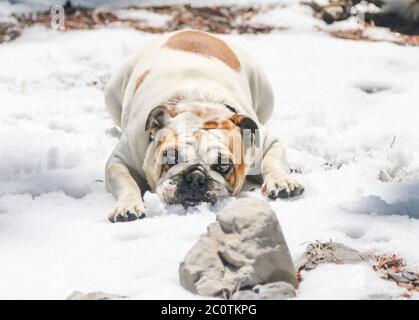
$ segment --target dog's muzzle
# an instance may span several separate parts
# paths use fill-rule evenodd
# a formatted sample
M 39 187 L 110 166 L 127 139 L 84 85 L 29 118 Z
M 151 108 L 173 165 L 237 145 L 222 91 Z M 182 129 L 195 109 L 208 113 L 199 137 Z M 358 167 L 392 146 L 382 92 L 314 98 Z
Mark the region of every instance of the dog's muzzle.
M 202 170 L 198 167 L 191 167 L 182 177 L 182 179 L 179 184 L 179 190 L 177 196 L 178 203 L 180 203 L 185 207 L 193 206 L 201 202 L 207 202 L 211 200 L 208 197 L 207 191 L 209 190 L 210 181 Z

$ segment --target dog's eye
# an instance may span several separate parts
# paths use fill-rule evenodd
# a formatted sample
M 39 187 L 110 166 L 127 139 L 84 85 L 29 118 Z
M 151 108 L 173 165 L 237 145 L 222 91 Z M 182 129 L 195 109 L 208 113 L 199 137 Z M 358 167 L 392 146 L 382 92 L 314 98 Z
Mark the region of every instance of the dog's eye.
M 217 171 L 223 175 L 225 175 L 231 172 L 231 171 L 234 167 L 234 166 L 231 161 L 229 163 L 225 164 L 225 163 L 213 165 L 212 169 L 216 171 Z
M 226 173 L 230 171 L 231 167 L 231 165 L 229 164 L 220 164 L 222 165 L 218 165 L 217 170 L 218 168 L 218 171 L 222 173 Z
M 167 165 L 169 168 L 179 163 L 179 154 L 177 149 L 168 149 L 164 151 L 163 152 L 163 163 Z

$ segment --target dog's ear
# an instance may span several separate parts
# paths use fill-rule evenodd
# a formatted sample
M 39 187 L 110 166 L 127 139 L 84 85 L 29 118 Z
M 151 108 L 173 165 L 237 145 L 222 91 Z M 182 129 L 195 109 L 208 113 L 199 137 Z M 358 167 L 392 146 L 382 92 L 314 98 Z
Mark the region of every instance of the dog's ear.
M 146 132 L 148 130 L 155 131 L 160 129 L 166 125 L 169 119 L 169 113 L 166 106 L 157 106 L 152 110 L 148 116 L 145 127 Z
M 234 124 L 240 128 L 243 138 L 243 142 L 245 150 L 250 147 L 254 145 L 259 148 L 260 144 L 260 135 L 258 127 L 256 123 L 250 118 L 244 115 L 238 114 L 234 114 L 230 119 Z
M 156 106 L 150 113 L 148 117 L 146 122 L 145 129 L 146 131 L 150 130 L 150 140 L 154 140 L 156 135 L 159 130 L 165 126 L 166 126 L 169 121 L 170 117 L 171 117 L 175 116 L 174 111 L 175 110 L 171 110 L 168 106 Z

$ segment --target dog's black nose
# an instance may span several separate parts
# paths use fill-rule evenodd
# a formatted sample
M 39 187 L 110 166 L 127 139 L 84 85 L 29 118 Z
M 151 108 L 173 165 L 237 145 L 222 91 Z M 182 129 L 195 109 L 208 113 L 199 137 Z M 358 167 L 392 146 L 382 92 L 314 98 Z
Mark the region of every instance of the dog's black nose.
M 189 172 L 185 173 L 184 177 L 181 184 L 179 186 L 179 191 L 177 195 L 179 203 L 181 203 L 186 207 L 193 206 L 201 202 L 208 201 L 207 197 L 207 193 L 209 185 L 209 181 L 203 171 L 195 167 L 196 168 L 191 168 Z
M 204 187 L 205 187 L 206 178 L 204 174 L 204 173 L 199 170 L 194 170 L 188 173 L 187 172 L 186 178 L 185 176 L 188 185 L 193 189 L 196 190 L 200 190 Z

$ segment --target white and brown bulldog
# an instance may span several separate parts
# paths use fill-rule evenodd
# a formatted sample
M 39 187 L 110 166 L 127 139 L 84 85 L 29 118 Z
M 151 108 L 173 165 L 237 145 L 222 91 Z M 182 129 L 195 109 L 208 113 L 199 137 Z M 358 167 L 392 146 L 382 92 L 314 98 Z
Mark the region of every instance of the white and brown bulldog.
M 146 211 L 141 194 L 148 189 L 154 191 L 168 204 L 180 203 L 186 207 L 201 202 L 215 203 L 218 199 L 239 193 L 247 176 L 257 177 L 262 184 L 262 192 L 272 199 L 293 197 L 301 194 L 305 189 L 290 177 L 286 162 L 285 151 L 277 139 L 265 131 L 263 126 L 271 116 L 273 109 L 273 93 L 266 76 L 254 59 L 239 49 L 208 33 L 191 30 L 184 30 L 164 35 L 149 42 L 127 60 L 109 82 L 105 90 L 106 106 L 114 121 L 121 129 L 121 137 L 106 166 L 106 187 L 117 199 L 117 206 L 109 216 L 110 221 L 114 222 L 134 220 L 145 216 Z

